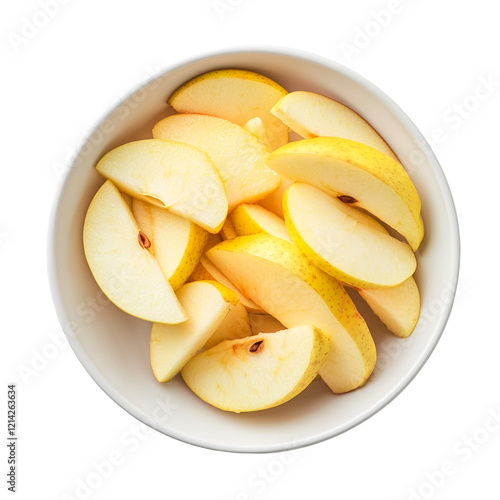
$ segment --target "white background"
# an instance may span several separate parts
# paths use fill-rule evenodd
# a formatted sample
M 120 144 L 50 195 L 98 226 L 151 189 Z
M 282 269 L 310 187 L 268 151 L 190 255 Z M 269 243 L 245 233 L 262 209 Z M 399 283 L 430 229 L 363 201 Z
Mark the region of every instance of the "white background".
M 498 293 L 498 199 L 500 84 L 498 17 L 490 0 L 456 2 L 452 0 L 362 0 L 357 2 L 322 0 L 221 0 L 217 8 L 212 0 L 145 0 L 139 1 L 52 0 L 49 17 L 43 14 L 43 0 L 4 2 L 1 18 L 1 191 L 0 231 L 3 411 L 6 423 L 7 382 L 18 385 L 18 499 L 196 498 L 215 499 L 327 498 L 393 500 L 499 498 L 500 423 L 494 424 L 493 415 L 500 419 Z M 253 45 L 276 45 L 306 50 L 346 65 L 369 79 L 394 99 L 429 139 L 435 136 L 434 149 L 452 189 L 460 221 L 462 256 L 458 295 L 445 333 L 427 364 L 404 392 L 370 420 L 337 438 L 288 454 L 247 455 L 216 452 L 181 443 L 142 426 L 106 396 L 85 371 L 63 338 L 51 301 L 46 270 L 47 227 L 61 171 L 96 120 L 129 90 L 164 68 L 207 51 Z M 7 447 L 0 457 L 7 471 Z M 0 489 L 8 490 L 4 478 Z M 103 463 L 113 461 L 112 470 Z

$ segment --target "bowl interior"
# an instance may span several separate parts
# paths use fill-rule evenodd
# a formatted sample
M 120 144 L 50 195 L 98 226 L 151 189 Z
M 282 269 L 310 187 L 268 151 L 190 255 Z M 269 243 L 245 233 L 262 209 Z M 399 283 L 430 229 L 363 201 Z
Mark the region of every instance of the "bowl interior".
M 99 386 L 115 401 L 139 420 L 172 437 L 197 445 L 221 450 L 252 452 L 278 451 L 311 444 L 339 434 L 368 418 L 390 401 L 409 383 L 425 362 L 438 341 L 450 312 L 457 281 L 459 256 L 459 237 L 453 201 L 441 168 L 422 136 L 400 108 L 370 83 L 343 67 L 313 56 L 286 51 L 255 51 L 251 50 L 212 55 L 192 61 L 170 70 L 131 94 L 101 120 L 87 140 L 63 183 L 54 212 L 49 254 L 49 271 L 54 302 L 63 328 L 77 356 Z M 310 90 L 336 98 L 357 111 L 381 133 L 405 165 L 421 196 L 426 235 L 418 254 L 418 269 L 415 276 L 421 292 L 422 312 L 416 330 L 409 339 L 399 339 L 389 333 L 379 320 L 360 302 L 359 307 L 368 319 L 378 349 L 378 362 L 374 373 L 365 386 L 348 394 L 334 396 L 322 381 L 315 381 L 300 395 L 285 405 L 260 412 L 237 414 L 223 412 L 204 403 L 188 390 L 179 375 L 170 383 L 160 384 L 154 379 L 149 363 L 149 323 L 129 317 L 104 298 L 91 274 L 83 254 L 82 234 L 83 222 L 88 205 L 103 180 L 95 170 L 95 164 L 105 152 L 130 140 L 151 137 L 152 126 L 171 111 L 165 100 L 181 83 L 203 72 L 224 67 L 245 68 L 265 74 L 289 90 Z

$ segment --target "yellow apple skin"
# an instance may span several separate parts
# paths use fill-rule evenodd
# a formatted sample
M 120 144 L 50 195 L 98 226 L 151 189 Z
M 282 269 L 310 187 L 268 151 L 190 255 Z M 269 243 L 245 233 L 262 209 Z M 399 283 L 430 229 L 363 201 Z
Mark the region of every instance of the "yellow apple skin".
M 340 102 L 320 94 L 306 91 L 293 91 L 282 98 L 271 108 L 271 113 L 281 120 L 303 138 L 324 137 L 339 137 L 359 142 L 376 149 L 396 160 L 399 161 L 396 155 L 381 136 L 367 121 L 354 111 Z
M 284 195 L 283 202 L 286 226 L 293 241 L 299 250 L 318 267 L 342 282 L 353 286 L 371 288 L 396 286 L 410 277 L 416 269 L 416 260 L 411 247 L 388 234 L 383 227 L 378 228 L 373 226 L 381 226 L 375 220 L 313 186 L 296 181 Z
M 286 228 L 284 220 L 280 218 L 275 214 L 256 204 L 240 204 L 232 212 L 229 217 L 236 234 L 238 236 L 262 233 L 267 233 L 291 242 L 291 240 Z
M 185 284 L 178 290 L 177 294 L 179 301 L 188 315 L 188 319 L 183 323 L 175 325 L 169 325 L 161 323 L 153 323 L 150 335 L 150 357 L 151 367 L 156 378 L 160 382 L 166 382 L 172 379 L 182 368 L 203 346 L 207 342 L 224 320 L 238 301 L 237 296 L 231 291 L 217 283 L 208 281 L 199 281 Z
M 313 185 L 335 197 L 352 197 L 350 204 L 364 209 L 374 215 L 404 236 L 414 251 L 418 249 L 424 235 L 424 225 L 420 214 L 421 200 L 413 183 L 402 165 L 388 156 L 375 149 L 355 141 L 332 137 L 319 137 L 292 142 L 285 145 L 272 153 L 267 161 L 268 166 L 284 177 L 294 181 L 300 181 Z
M 404 338 L 409 337 L 414 330 L 418 321 L 420 314 L 420 296 L 418 287 L 415 278 L 412 277 L 397 286 L 383 289 L 357 289 L 358 293 L 367 303 L 373 311 L 387 327 L 389 331 L 400 337 Z
M 162 271 L 156 259 L 139 243 L 139 228 L 128 205 L 112 181 L 106 181 L 97 192 L 90 204 L 84 222 L 83 236 L 84 252 L 91 271 L 97 283 L 107 297 L 121 309 L 132 315 L 148 321 L 157 321 L 167 323 L 179 323 L 186 320 L 187 316 Z
M 222 180 L 215 166 L 206 153 L 190 145 L 178 142 L 153 139 L 145 139 L 124 144 L 110 151 L 103 156 L 96 166 L 98 173 L 111 180 L 122 191 L 134 197 L 169 210 L 173 213 L 192 221 L 212 233 L 218 232 L 226 219 L 228 208 L 227 198 Z
M 207 251 L 206 255 L 242 292 L 288 328 L 306 324 L 313 324 L 332 337 L 333 346 L 320 371 L 321 377 L 335 393 L 340 393 L 350 391 L 364 384 L 372 372 L 376 361 L 376 348 L 368 328 L 343 286 L 334 278 L 319 269 L 303 256 L 293 244 L 273 236 L 261 233 L 225 241 Z
M 220 409 L 237 413 L 262 410 L 274 407 L 287 402 L 305 389 L 315 378 L 331 347 L 330 337 L 311 325 L 304 325 L 299 327 L 268 334 L 262 334 L 241 339 L 224 341 L 192 358 L 181 371 L 181 375 L 188 386 L 196 395 L 206 402 Z
M 188 279 L 187 282 L 213 280 L 214 278 L 207 270 L 200 261 L 198 263 L 193 272 Z
M 272 115 L 270 111 L 274 104 L 288 92 L 277 83 L 269 78 L 251 71 L 236 69 L 224 69 L 204 73 L 190 80 L 177 89 L 168 99 L 168 103 L 179 113 L 196 113 L 209 115 L 225 119 L 241 126 L 245 125 L 248 121 L 256 117 L 261 119 L 272 150 L 288 142 L 289 129 L 283 122 Z
M 265 163 L 269 153 L 266 146 L 252 134 L 238 125 L 224 119 L 202 114 L 187 113 L 168 116 L 157 123 L 153 129 L 153 138 L 158 139 L 180 141 L 194 146 L 207 153 L 217 168 L 224 183 L 229 205 L 229 212 L 237 205 L 244 202 L 253 202 L 263 198 L 278 188 L 280 184 L 280 177 L 273 171 L 267 167 Z
M 147 235 L 151 242 L 150 252 L 154 255 L 173 289 L 178 290 L 186 281 L 195 269 L 204 250 L 208 237 L 208 232 L 196 224 L 156 206 L 138 199 L 132 199 L 132 211 L 141 230 Z

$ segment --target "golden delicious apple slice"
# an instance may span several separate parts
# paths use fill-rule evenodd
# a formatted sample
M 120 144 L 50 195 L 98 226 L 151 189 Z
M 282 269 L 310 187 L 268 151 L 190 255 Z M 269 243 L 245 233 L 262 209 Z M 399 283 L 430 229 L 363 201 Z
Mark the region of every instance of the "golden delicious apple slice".
M 262 75 L 249 71 L 237 69 L 224 69 L 205 73 L 190 80 L 175 91 L 167 101 L 178 113 L 197 113 L 210 115 L 225 119 L 241 126 L 245 125 L 252 118 L 259 117 L 262 121 L 271 145 L 272 150 L 288 142 L 288 128 L 283 122 L 272 115 L 270 111 L 274 104 L 288 92 L 274 81 Z
M 369 224 L 364 221 L 368 216 L 311 185 L 298 182 L 292 184 L 284 196 L 284 209 L 286 226 L 293 241 L 300 251 L 319 268 L 343 282 L 358 287 L 385 287 L 396 286 L 410 277 L 416 269 L 416 260 L 413 252 L 409 245 L 396 239 L 384 231 L 374 228 L 372 224 L 379 224 L 374 220 Z
M 221 324 L 206 343 L 203 347 L 203 349 L 208 349 L 225 340 L 244 338 L 252 335 L 252 331 L 250 326 L 248 313 L 244 306 L 240 301 L 235 306 L 228 314 Z
M 229 218 L 237 235 L 247 235 L 261 233 L 267 233 L 291 242 L 291 240 L 286 228 L 284 221 L 276 215 L 259 205 L 253 204 L 241 204 L 234 209 Z
M 274 150 L 272 142 L 272 136 L 270 136 L 267 129 L 266 129 L 262 120 L 259 116 L 251 119 L 243 125 L 244 129 L 251 133 L 263 142 L 270 151 Z M 284 144 L 289 141 L 285 141 Z
M 258 204 L 271 212 L 275 214 L 282 219 L 284 218 L 283 208 L 282 203 L 283 194 L 289 187 L 293 182 L 287 179 L 282 177 L 281 182 L 279 189 L 270 194 L 263 199 L 258 202 Z
M 134 316 L 150 321 L 157 321 L 167 323 L 177 323 L 185 321 L 187 317 L 175 294 L 163 273 L 157 261 L 146 249 L 149 242 L 147 235 L 141 232 L 128 205 L 112 181 L 106 181 L 98 191 L 90 204 L 85 219 L 83 233 L 84 252 L 91 271 L 97 283 L 108 298 L 121 309 Z
M 405 237 L 413 250 L 417 249 L 423 237 L 424 227 L 420 213 L 421 201 L 413 183 L 401 164 L 388 156 L 375 149 L 357 142 L 339 138 L 327 137 L 320 137 L 293 142 L 281 147 L 269 156 L 268 166 L 283 176 L 295 181 L 301 181 L 311 184 L 351 205 L 363 208 L 377 217 Z
M 206 269 L 200 261 L 197 265 L 188 279 L 187 282 L 200 281 L 214 280 L 214 278 Z
M 367 326 L 348 294 L 338 281 L 312 264 L 293 244 L 273 236 L 261 233 L 256 235 L 244 236 L 223 242 L 207 251 L 206 255 L 240 290 L 288 328 L 308 324 L 313 324 L 332 337 L 333 346 L 319 374 L 335 393 L 350 391 L 362 385 L 373 371 L 376 359 L 375 345 Z
M 179 289 L 185 282 L 195 269 L 204 250 L 208 237 L 208 232 L 193 222 L 178 216 L 164 209 L 134 198 L 132 202 L 132 211 L 140 228 L 148 237 L 151 242 L 150 252 L 154 255 L 166 277 L 174 290 Z
M 400 337 L 409 337 L 414 330 L 419 318 L 420 312 L 420 296 L 418 287 L 413 277 L 411 277 L 399 285 L 394 287 L 381 289 L 357 289 L 360 295 L 391 332 Z
M 265 162 L 269 154 L 266 146 L 252 134 L 241 127 L 227 120 L 211 116 L 199 114 L 177 114 L 165 118 L 156 124 L 153 130 L 153 138 L 185 142 L 194 146 L 207 153 L 219 171 L 226 190 L 230 211 L 239 203 L 257 201 L 278 188 L 280 184 L 280 177 L 273 171 L 266 166 Z
M 233 291 L 238 295 L 239 299 L 248 311 L 255 312 L 263 312 L 262 308 L 258 305 L 252 300 L 246 296 L 205 256 L 201 256 L 200 263 L 210 275 L 212 280 L 214 280 L 220 283 Z
M 115 183 L 119 189 L 135 197 L 169 210 L 198 224 L 212 233 L 218 232 L 225 220 L 228 208 L 227 197 L 219 173 L 207 154 L 190 145 L 178 142 L 153 139 L 147 139 L 127 143 L 112 150 L 103 156 L 96 166 L 98 172 Z
M 254 335 L 261 333 L 270 333 L 279 331 L 285 329 L 284 325 L 283 325 L 275 318 L 268 314 L 248 313 L 251 330 Z
M 295 91 L 288 94 L 279 100 L 271 110 L 272 114 L 279 118 L 295 132 L 304 138 L 311 138 L 319 136 L 339 137 L 360 142 L 376 149 L 398 161 L 397 156 L 378 133 L 365 119 L 348 107 L 333 99 L 316 93 L 304 91 Z
M 260 410 L 274 407 L 288 401 L 304 390 L 315 378 L 327 355 L 331 346 L 329 336 L 312 326 L 305 325 L 269 334 L 262 334 L 242 339 L 224 341 L 192 358 L 181 371 L 182 377 L 191 390 L 204 401 L 220 409 L 237 413 Z
M 228 218 L 221 229 L 220 233 L 219 233 L 223 240 L 234 239 L 237 235 L 237 234 L 229 218 Z
M 236 294 L 218 283 L 209 281 L 198 281 L 183 285 L 177 292 L 179 301 L 189 317 L 186 322 L 176 325 L 169 325 L 162 323 L 153 323 L 150 335 L 150 360 L 153 373 L 159 382 L 167 382 L 176 375 L 191 357 L 195 355 L 211 337 L 227 316 L 232 308 L 239 302 Z

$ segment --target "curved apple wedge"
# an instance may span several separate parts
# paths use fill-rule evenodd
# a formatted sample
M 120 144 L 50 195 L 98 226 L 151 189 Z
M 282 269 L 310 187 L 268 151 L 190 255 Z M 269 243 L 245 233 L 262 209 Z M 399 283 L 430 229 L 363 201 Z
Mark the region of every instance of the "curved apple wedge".
M 357 310 L 353 302 L 343 287 L 337 280 L 314 265 L 292 244 L 279 238 L 261 233 L 224 241 L 207 251 L 206 255 L 242 292 L 288 328 L 309 324 L 313 324 L 332 337 L 333 346 L 320 371 L 320 376 L 335 393 L 347 392 L 364 384 L 374 369 L 376 358 L 376 348 L 366 323 Z
M 148 235 L 151 242 L 150 251 L 155 257 L 174 290 L 179 289 L 193 272 L 197 265 L 205 247 L 209 232 L 192 222 L 168 211 L 138 199 L 132 199 L 132 211 L 139 226 L 144 233 Z
M 153 129 L 153 137 L 157 139 L 171 140 L 184 142 L 196 147 L 208 154 L 221 175 L 227 194 L 230 212 L 236 205 L 245 202 L 253 202 L 263 198 L 273 191 L 277 190 L 281 182 L 280 176 L 266 166 L 265 162 L 269 153 L 267 147 L 251 133 L 239 126 L 227 120 L 212 116 L 197 114 L 175 114 L 167 117 L 158 122 Z
M 278 332 L 253 336 L 244 339 L 224 341 L 192 358 L 181 371 L 181 375 L 188 386 L 196 395 L 206 402 L 220 409 L 237 413 L 261 410 L 274 407 L 288 401 L 300 393 L 313 381 L 322 365 L 331 347 L 330 337 L 313 326 L 304 325 Z
M 411 276 L 416 268 L 416 260 L 413 252 L 409 245 L 396 239 L 386 232 L 375 220 L 324 192 L 310 185 L 298 182 L 292 184 L 284 196 L 283 201 L 286 225 L 291 238 L 302 253 L 321 269 L 344 283 L 358 287 L 389 287 L 398 285 Z
M 154 139 L 146 139 L 128 143 L 111 150 L 101 158 L 96 167 L 99 173 L 112 181 L 122 191 L 134 197 L 164 208 L 199 225 L 212 233 L 218 232 L 225 220 L 228 210 L 228 202 L 223 183 L 219 173 L 207 154 L 192 146 L 184 143 Z
M 150 321 L 157 321 L 167 323 L 179 323 L 185 321 L 187 317 L 174 292 L 164 275 L 157 261 L 146 248 L 149 241 L 146 235 L 141 232 L 126 201 L 111 181 L 106 181 L 95 195 L 88 209 L 84 223 L 83 238 L 85 255 L 91 271 L 98 284 L 107 297 L 120 308 L 131 315 Z
M 203 347 L 204 350 L 208 349 L 225 340 L 237 339 L 247 337 L 253 334 L 250 323 L 249 315 L 242 302 L 238 302 L 231 310 L 217 329 L 205 344 Z
M 387 327 L 387 329 L 399 337 L 405 338 L 411 335 L 415 328 L 420 315 L 420 296 L 418 287 L 413 277 L 411 277 L 399 285 L 394 287 L 381 289 L 359 289 L 357 290 L 360 295 L 367 303 L 373 311 Z
M 249 312 L 263 313 L 262 308 L 253 301 L 244 295 L 242 293 L 206 256 L 202 256 L 199 263 L 192 276 L 189 280 L 191 281 L 206 280 L 214 280 L 233 291 L 238 295 L 240 301 Z
M 274 213 L 257 204 L 241 204 L 234 209 L 229 218 L 238 236 L 262 233 L 270 234 L 290 242 L 292 242 L 286 228 L 284 221 Z
M 414 185 L 402 164 L 375 149 L 355 141 L 332 137 L 318 137 L 289 143 L 272 152 L 267 163 L 269 167 L 284 177 L 294 181 L 300 181 L 310 184 L 347 203 L 364 209 L 384 222 L 405 237 L 412 249 L 416 251 L 424 235 L 424 225 L 420 214 L 421 201 Z
M 189 318 L 183 323 L 176 325 L 153 323 L 150 335 L 150 360 L 153 373 L 159 382 L 167 382 L 176 375 L 190 358 L 194 356 L 210 338 L 223 322 L 238 301 L 236 294 L 230 290 L 215 282 L 205 281 L 186 283 L 178 290 L 177 295 Z
M 398 161 L 398 158 L 382 137 L 378 133 L 366 120 L 350 108 L 339 102 L 326 96 L 306 91 L 295 91 L 289 93 L 278 101 L 271 110 L 272 114 L 279 118 L 295 132 L 304 138 L 323 137 L 339 137 L 356 141 L 376 149 Z
M 249 120 L 257 117 L 261 118 L 265 134 L 269 139 L 272 150 L 288 142 L 288 127 L 270 113 L 272 106 L 288 92 L 274 81 L 267 77 L 251 71 L 236 69 L 225 69 L 212 71 L 202 74 L 190 80 L 176 90 L 168 99 L 168 103 L 179 113 L 199 113 L 223 118 L 241 126 L 245 125 Z

